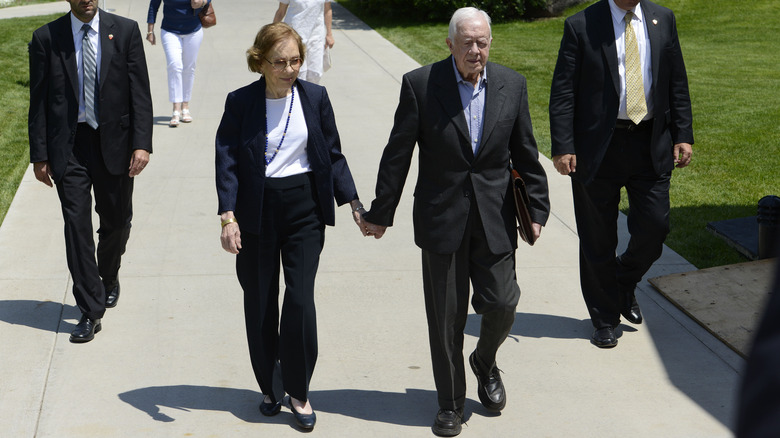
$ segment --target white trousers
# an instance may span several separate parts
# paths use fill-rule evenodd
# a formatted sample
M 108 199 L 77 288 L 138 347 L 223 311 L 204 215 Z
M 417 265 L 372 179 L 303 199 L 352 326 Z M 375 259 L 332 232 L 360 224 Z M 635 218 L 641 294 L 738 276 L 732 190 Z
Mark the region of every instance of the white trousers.
M 175 103 L 190 102 L 195 74 L 195 70 L 198 53 L 203 37 L 203 28 L 195 32 L 182 35 L 161 30 L 161 39 L 167 62 L 169 101 Z

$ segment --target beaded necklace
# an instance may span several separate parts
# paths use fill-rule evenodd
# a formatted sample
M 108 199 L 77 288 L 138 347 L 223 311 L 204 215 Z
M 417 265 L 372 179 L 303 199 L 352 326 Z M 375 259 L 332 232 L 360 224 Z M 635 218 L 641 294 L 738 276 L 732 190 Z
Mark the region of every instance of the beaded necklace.
M 290 88 L 292 93 L 291 97 L 291 101 L 289 110 L 284 130 L 281 138 L 278 145 L 269 159 L 268 158 L 269 155 L 268 150 L 268 139 L 269 135 L 268 126 L 267 112 L 266 110 L 265 123 L 265 138 L 264 159 L 266 166 L 270 164 L 273 161 L 280 149 L 286 136 L 287 131 L 289 126 L 291 115 L 293 108 L 294 99 L 295 95 L 295 90 L 294 86 Z

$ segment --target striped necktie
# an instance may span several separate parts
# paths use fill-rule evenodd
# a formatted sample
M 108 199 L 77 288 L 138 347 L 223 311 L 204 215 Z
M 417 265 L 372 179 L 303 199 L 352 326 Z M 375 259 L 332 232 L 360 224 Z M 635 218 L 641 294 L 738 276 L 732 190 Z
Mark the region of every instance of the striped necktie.
M 96 62 L 96 52 L 90 41 L 88 33 L 91 28 L 89 24 L 85 24 L 81 27 L 83 32 L 82 45 L 83 85 L 85 110 L 85 115 L 87 124 L 94 129 L 98 129 L 98 122 L 95 103 L 97 75 Z
M 641 65 L 636 35 L 630 21 L 635 15 L 630 11 L 624 16 L 625 26 L 625 54 L 627 115 L 635 124 L 639 124 L 647 113 Z

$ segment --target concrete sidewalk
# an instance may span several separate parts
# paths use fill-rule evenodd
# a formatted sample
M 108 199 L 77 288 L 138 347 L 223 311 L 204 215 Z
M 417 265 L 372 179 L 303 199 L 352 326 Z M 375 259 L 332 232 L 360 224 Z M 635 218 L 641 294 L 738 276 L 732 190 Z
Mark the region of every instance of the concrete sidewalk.
M 154 153 L 148 169 L 136 180 L 133 230 L 121 272 L 122 296 L 117 308 L 108 310 L 96 340 L 82 346 L 67 340 L 80 315 L 73 299 L 65 258 L 61 213 L 55 190 L 36 182 L 29 168 L 0 231 L 0 437 L 212 437 L 299 436 L 289 410 L 267 419 L 257 409 L 261 396 L 249 363 L 244 330 L 241 290 L 234 275 L 234 258 L 220 248 L 213 164 L 213 140 L 227 93 L 258 78 L 246 69 L 244 53 L 260 26 L 270 21 L 278 3 L 271 0 L 232 0 L 215 4 L 219 25 L 205 31 L 192 104 L 194 123 L 171 130 L 163 47 L 145 44 L 155 107 Z M 734 399 L 744 361 L 643 282 L 637 295 L 647 322 L 639 326 L 621 325 L 619 347 L 601 351 L 587 342 L 592 331 L 578 285 L 577 241 L 569 180 L 556 174 L 549 160 L 543 158 L 550 180 L 552 216 L 536 247 L 521 246 L 518 252 L 518 280 L 523 291 L 515 325 L 498 358 L 507 389 L 508 405 L 499 417 L 488 413 L 478 402 L 475 377 L 470 376 L 463 437 L 588 437 L 628 435 L 634 437 L 729 437 L 734 420 Z M 416 171 L 413 167 L 393 228 L 380 241 L 363 238 L 353 224 L 347 207 L 337 210 L 337 227 L 329 228 L 318 278 L 317 295 L 320 353 L 310 396 L 319 419 L 313 435 L 328 437 L 428 437 L 437 406 L 430 363 L 422 293 L 419 249 L 412 244 L 411 197 Z M 402 75 L 418 64 L 338 5 L 334 5 L 334 66 L 323 78 L 333 103 L 345 153 L 364 202 L 371 201 L 378 162 L 392 123 Z M 145 24 L 148 2 L 140 0 L 108 0 L 107 8 Z M 647 277 L 696 269 L 668 248 Z M 0 18 L 68 10 L 63 1 L 45 5 L 0 9 Z M 479 328 L 478 317 L 469 315 L 465 354 L 474 348 Z

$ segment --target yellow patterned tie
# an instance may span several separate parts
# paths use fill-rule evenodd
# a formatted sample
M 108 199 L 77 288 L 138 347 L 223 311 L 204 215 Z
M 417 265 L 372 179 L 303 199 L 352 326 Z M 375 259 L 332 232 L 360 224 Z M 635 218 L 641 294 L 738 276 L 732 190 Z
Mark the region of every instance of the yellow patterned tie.
M 625 54 L 627 115 L 635 124 L 639 124 L 647 113 L 640 59 L 636 35 L 631 25 L 631 21 L 634 15 L 632 12 L 627 12 L 624 18 L 625 24 Z

